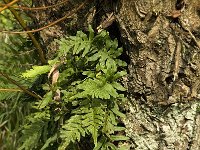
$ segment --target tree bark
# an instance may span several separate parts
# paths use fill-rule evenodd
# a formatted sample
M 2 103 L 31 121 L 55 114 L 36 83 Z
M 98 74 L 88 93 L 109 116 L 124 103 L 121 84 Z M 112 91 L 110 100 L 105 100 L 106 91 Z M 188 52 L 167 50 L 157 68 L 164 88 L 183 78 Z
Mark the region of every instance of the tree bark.
M 200 140 L 199 136 L 200 130 L 200 117 L 199 113 L 200 85 L 200 44 L 199 40 L 200 36 L 200 31 L 197 30 L 200 28 L 200 1 L 194 0 L 122 0 L 110 0 L 112 1 L 102 0 L 87 1 L 79 0 L 71 0 L 65 4 L 55 8 L 46 10 L 42 12 L 35 12 L 36 17 L 35 22 L 40 25 L 52 22 L 64 16 L 74 8 L 84 3 L 84 7 L 80 9 L 69 18 L 51 27 L 40 32 L 43 41 L 48 50 L 48 58 L 51 58 L 58 46 L 52 41 L 56 38 L 60 38 L 66 34 L 75 34 L 75 30 L 85 30 L 90 23 L 99 31 L 101 27 L 110 30 L 120 30 L 120 35 L 110 32 L 111 36 L 118 38 L 129 58 L 128 73 L 127 78 L 124 78 L 124 83 L 127 87 L 129 100 L 125 108 L 128 116 L 124 123 L 127 129 L 126 132 L 130 139 L 131 149 L 142 150 L 157 150 L 155 149 L 164 150 L 172 149 L 183 150 L 196 150 L 200 149 Z M 65 0 L 33 0 L 34 6 L 43 6 L 55 4 Z

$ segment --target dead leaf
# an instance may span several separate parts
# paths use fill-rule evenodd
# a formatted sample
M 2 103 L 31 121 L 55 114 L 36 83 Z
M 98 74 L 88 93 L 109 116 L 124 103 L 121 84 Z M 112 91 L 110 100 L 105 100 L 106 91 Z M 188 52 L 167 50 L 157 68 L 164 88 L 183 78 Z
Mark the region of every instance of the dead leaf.
M 53 73 L 55 69 L 58 69 L 56 68 L 60 65 L 58 64 L 54 64 L 51 69 L 49 73 L 48 72 L 48 77 L 49 79 L 52 73 Z
M 52 76 L 52 85 L 56 83 L 57 83 L 57 81 L 59 77 L 59 71 L 57 69 L 53 71 Z
M 57 89 L 54 96 L 54 100 L 56 101 L 60 101 L 60 91 L 61 90 Z

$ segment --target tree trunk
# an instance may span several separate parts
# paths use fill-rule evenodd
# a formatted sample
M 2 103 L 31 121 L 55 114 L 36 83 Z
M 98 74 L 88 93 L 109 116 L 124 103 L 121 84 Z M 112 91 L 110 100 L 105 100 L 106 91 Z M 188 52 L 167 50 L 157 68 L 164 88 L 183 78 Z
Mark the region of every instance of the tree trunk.
M 127 128 L 126 132 L 130 139 L 131 149 L 144 150 L 148 149 L 153 150 L 159 149 L 160 150 L 176 149 L 185 150 L 196 150 L 200 149 L 200 137 L 199 139 L 200 127 L 199 102 L 200 96 L 200 43 L 198 39 L 200 38 L 200 31 L 197 30 L 200 28 L 200 1 L 196 0 L 124 0 L 111 0 L 113 1 L 101 0 L 88 1 L 78 0 L 72 0 L 53 9 L 49 9 L 42 12 L 35 12 L 36 17 L 35 22 L 41 25 L 48 24 L 60 18 L 73 11 L 72 9 L 76 8 L 84 3 L 83 7 L 73 13 L 73 15 L 53 26 L 40 32 L 41 37 L 44 42 L 44 46 L 48 49 L 47 55 L 48 59 L 52 57 L 57 47 L 53 41 L 53 39 L 61 37 L 67 34 L 75 34 L 75 30 L 85 30 L 90 23 L 99 31 L 103 28 L 107 28 L 112 36 L 118 39 L 124 48 L 124 60 L 127 60 L 127 54 L 129 58 L 128 73 L 127 78 L 124 78 L 124 83 L 128 89 L 129 103 L 126 104 L 127 119 L 123 121 Z M 33 0 L 34 6 L 45 6 L 59 3 L 65 0 Z

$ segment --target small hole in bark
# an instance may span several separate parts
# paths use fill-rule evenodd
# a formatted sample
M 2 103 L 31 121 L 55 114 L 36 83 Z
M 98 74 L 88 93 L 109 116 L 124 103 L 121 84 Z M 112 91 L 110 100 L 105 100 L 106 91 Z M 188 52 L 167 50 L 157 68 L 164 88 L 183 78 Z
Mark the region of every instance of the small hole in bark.
M 173 81 L 174 76 L 172 75 L 168 77 L 165 79 L 165 80 L 167 84 L 171 84 Z
M 197 14 L 200 18 L 200 9 L 197 10 Z
M 185 73 L 179 73 L 178 76 L 180 78 L 186 78 L 187 76 L 186 77 Z
M 175 6 L 176 10 L 180 10 L 184 7 L 185 3 L 184 0 L 177 0 L 176 5 Z

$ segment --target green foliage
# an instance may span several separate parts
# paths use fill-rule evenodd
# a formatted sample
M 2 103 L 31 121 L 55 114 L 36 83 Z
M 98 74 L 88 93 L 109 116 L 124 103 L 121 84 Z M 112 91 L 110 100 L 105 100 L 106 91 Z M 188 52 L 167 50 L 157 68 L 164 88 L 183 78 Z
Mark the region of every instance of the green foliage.
M 45 133 L 44 130 L 45 125 L 47 125 L 48 121 L 50 118 L 49 112 L 48 111 L 44 111 L 42 112 L 37 112 L 30 115 L 27 119 L 28 119 L 28 123 L 24 126 L 23 137 L 21 140 L 23 143 L 23 144 L 19 149 L 19 150 L 24 149 L 29 150 L 34 148 L 41 144 L 39 142 L 41 135 Z
M 95 36 L 94 32 L 90 26 L 89 28 L 89 36 L 79 30 L 75 36 L 69 36 L 57 41 L 60 46 L 55 59 L 49 62 L 49 65 L 43 66 L 35 66 L 30 70 L 23 74 L 24 77 L 29 78 L 35 78 L 39 75 L 49 73 L 48 76 L 49 81 L 42 86 L 46 93 L 40 101 L 35 102 L 34 108 L 36 112 L 27 116 L 27 123 L 24 127 L 21 139 L 23 142 L 20 149 L 38 149 L 53 148 L 63 150 L 79 143 L 85 139 L 88 140 L 95 150 L 111 150 L 120 149 L 113 143 L 129 139 L 122 135 L 117 135 L 117 133 L 125 129 L 119 125 L 119 119 L 126 116 L 120 112 L 119 103 L 123 101 L 124 97 L 122 93 L 127 90 L 120 84 L 119 79 L 127 73 L 124 70 L 126 63 L 117 58 L 122 54 L 122 48 L 118 48 L 118 44 L 117 40 L 111 40 L 108 33 L 104 31 Z M 48 133 L 44 132 L 48 129 Z
M 38 76 L 39 75 L 49 72 L 51 68 L 51 66 L 45 65 L 43 66 L 35 66 L 31 67 L 34 69 L 29 70 L 21 75 L 24 77 L 29 78 L 34 78 Z
M 24 122 L 25 116 L 29 113 L 30 109 L 30 103 L 21 103 L 23 93 L 18 91 L 20 89 L 15 85 L 14 85 L 7 79 L 0 74 L 0 149 L 15 149 L 18 145 L 19 133 L 21 129 L 21 126 Z M 31 87 L 32 82 L 24 79 L 20 77 L 21 73 L 28 69 L 33 65 L 37 63 L 37 61 L 35 58 L 36 55 L 34 51 L 36 49 L 32 45 L 32 43 L 29 38 L 25 35 L 10 34 L 0 32 L 0 72 L 7 74 L 11 78 L 21 85 L 25 87 Z M 10 11 L 8 9 L 0 12 L 0 30 L 13 30 L 21 27 L 20 26 Z M 5 2 L 1 1 L 2 5 Z

